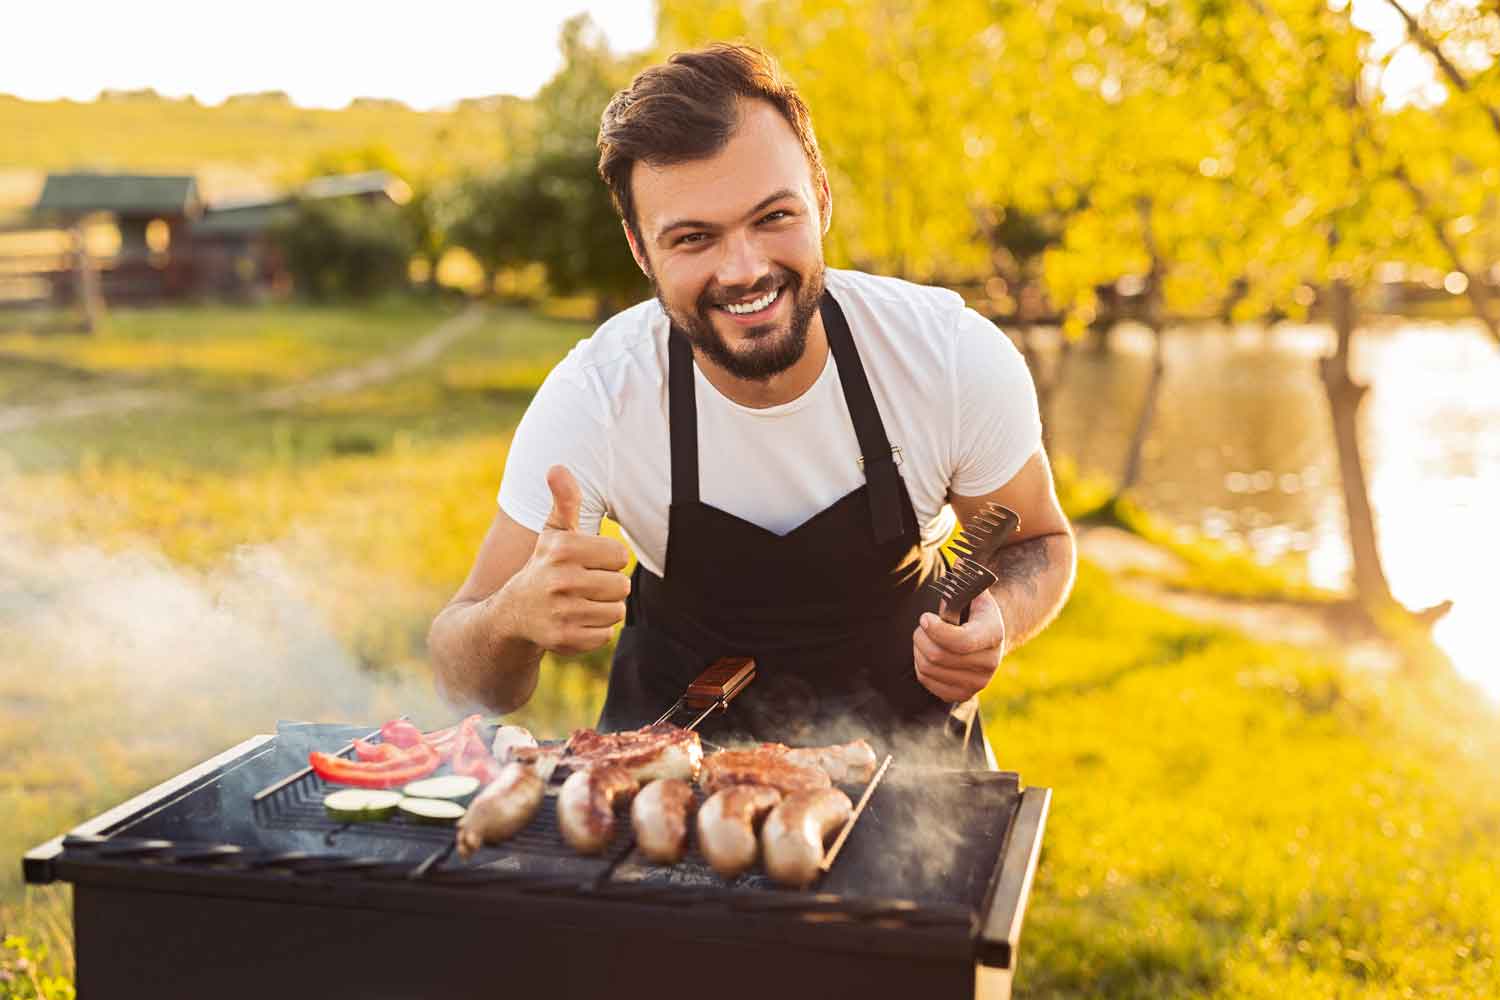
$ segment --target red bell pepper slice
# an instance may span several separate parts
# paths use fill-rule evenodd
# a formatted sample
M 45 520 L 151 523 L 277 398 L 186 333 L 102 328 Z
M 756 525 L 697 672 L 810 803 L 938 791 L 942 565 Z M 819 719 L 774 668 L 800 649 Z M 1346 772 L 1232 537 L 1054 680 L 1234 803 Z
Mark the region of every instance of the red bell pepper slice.
M 423 734 L 410 720 L 398 719 L 385 723 L 381 728 L 381 737 L 384 742 L 403 748 L 410 748 L 424 742 Z
M 492 755 L 478 729 L 479 715 L 467 717 L 459 726 L 452 757 L 452 770 L 454 774 L 471 776 L 478 779 L 483 788 L 497 777 L 501 768 Z
M 430 775 L 440 764 L 438 753 L 423 743 L 384 760 L 374 761 L 356 761 L 317 751 L 310 752 L 309 763 L 313 770 L 329 782 L 376 789 L 399 786 Z
M 389 743 L 375 743 L 364 740 L 356 739 L 353 743 L 357 758 L 361 761 L 380 761 L 387 760 L 402 754 L 401 748 Z

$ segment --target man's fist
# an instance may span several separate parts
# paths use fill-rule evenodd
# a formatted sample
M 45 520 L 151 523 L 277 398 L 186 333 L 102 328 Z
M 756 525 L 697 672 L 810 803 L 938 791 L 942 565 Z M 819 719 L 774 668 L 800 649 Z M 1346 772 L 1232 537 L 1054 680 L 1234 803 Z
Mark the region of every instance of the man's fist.
M 923 613 L 913 637 L 915 668 L 918 680 L 927 690 L 945 701 L 963 702 L 984 688 L 993 676 L 1004 654 L 1005 626 L 999 605 L 989 591 L 982 591 L 970 604 L 968 621 L 962 625 L 949 624 L 933 613 Z
M 578 532 L 581 490 L 568 468 L 558 465 L 548 471 L 547 482 L 553 497 L 552 508 L 526 565 L 505 585 L 506 603 L 516 618 L 512 631 L 544 650 L 572 654 L 595 650 L 609 641 L 614 626 L 624 619 L 630 580 L 620 572 L 629 563 L 628 549 L 618 540 Z

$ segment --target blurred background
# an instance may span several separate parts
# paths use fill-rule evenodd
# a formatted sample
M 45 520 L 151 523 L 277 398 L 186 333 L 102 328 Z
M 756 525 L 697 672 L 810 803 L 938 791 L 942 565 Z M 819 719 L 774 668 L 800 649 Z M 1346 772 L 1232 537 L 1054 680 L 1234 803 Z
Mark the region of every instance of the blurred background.
M 1500 925 L 1500 663 L 1488 628 L 1500 615 L 1500 527 L 1500 90 L 1500 6 L 1490 0 L 780 0 L 646 0 L 487 10 L 442 1 L 399 13 L 350 4 L 263 4 L 239 21 L 210 23 L 185 2 L 11 11 L 0 69 L 0 652 L 0 998 L 72 995 L 67 890 L 20 886 L 21 852 L 281 718 L 376 722 L 404 711 L 435 727 L 459 714 L 432 691 L 425 628 L 463 578 L 491 516 L 510 432 L 547 371 L 600 320 L 648 295 L 595 171 L 601 109 L 640 67 L 709 40 L 743 40 L 770 50 L 809 103 L 835 196 L 828 263 L 953 287 L 1022 349 L 1037 381 L 1049 451 L 1085 557 L 1073 602 L 1046 634 L 1009 658 L 984 699 L 1001 766 L 1058 791 L 1017 986 L 1024 996 L 1500 996 L 1494 957 Z M 547 664 L 537 697 L 512 719 L 552 737 L 596 718 L 609 649 Z

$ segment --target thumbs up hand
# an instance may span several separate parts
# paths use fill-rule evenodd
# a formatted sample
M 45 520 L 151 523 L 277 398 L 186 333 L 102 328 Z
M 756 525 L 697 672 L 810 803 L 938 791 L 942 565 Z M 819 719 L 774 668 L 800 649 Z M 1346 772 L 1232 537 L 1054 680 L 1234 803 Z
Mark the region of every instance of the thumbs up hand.
M 520 635 L 542 649 L 571 655 L 598 648 L 609 641 L 614 626 L 624 619 L 630 580 L 620 572 L 629 562 L 629 552 L 619 540 L 580 533 L 578 523 L 583 494 L 568 468 L 559 465 L 548 470 L 547 483 L 553 498 L 552 508 L 526 564 L 504 585 L 505 602 L 515 617 L 511 634 Z

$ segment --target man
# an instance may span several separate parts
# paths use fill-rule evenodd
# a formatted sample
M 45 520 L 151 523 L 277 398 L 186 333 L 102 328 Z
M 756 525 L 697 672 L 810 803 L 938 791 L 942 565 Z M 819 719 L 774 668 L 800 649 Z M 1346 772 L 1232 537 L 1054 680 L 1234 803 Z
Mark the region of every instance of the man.
M 656 719 L 707 664 L 724 655 L 751 655 L 759 677 L 717 723 L 735 733 L 796 743 L 864 733 L 884 742 L 908 735 L 983 760 L 982 728 L 961 748 L 951 744 L 951 718 L 972 709 L 1005 654 L 1051 620 L 1072 586 L 1075 547 L 1041 445 L 1034 386 L 1017 350 L 952 292 L 824 266 L 821 240 L 831 224 L 832 198 L 806 107 L 766 55 L 748 47 L 715 45 L 643 71 L 605 110 L 599 135 L 600 170 L 621 215 L 628 246 L 657 295 L 607 321 L 549 374 L 516 431 L 501 484 L 497 513 L 466 582 L 434 622 L 429 640 L 440 684 L 450 695 L 513 711 L 532 696 L 543 651 L 576 653 L 603 646 L 623 619 L 600 728 L 630 728 Z M 1005 504 L 1022 517 L 996 585 L 973 601 L 963 625 L 942 622 L 930 581 L 945 569 L 937 549 L 957 520 L 968 525 L 987 500 Z M 596 532 L 605 514 L 619 523 L 639 562 L 627 582 L 627 547 Z

